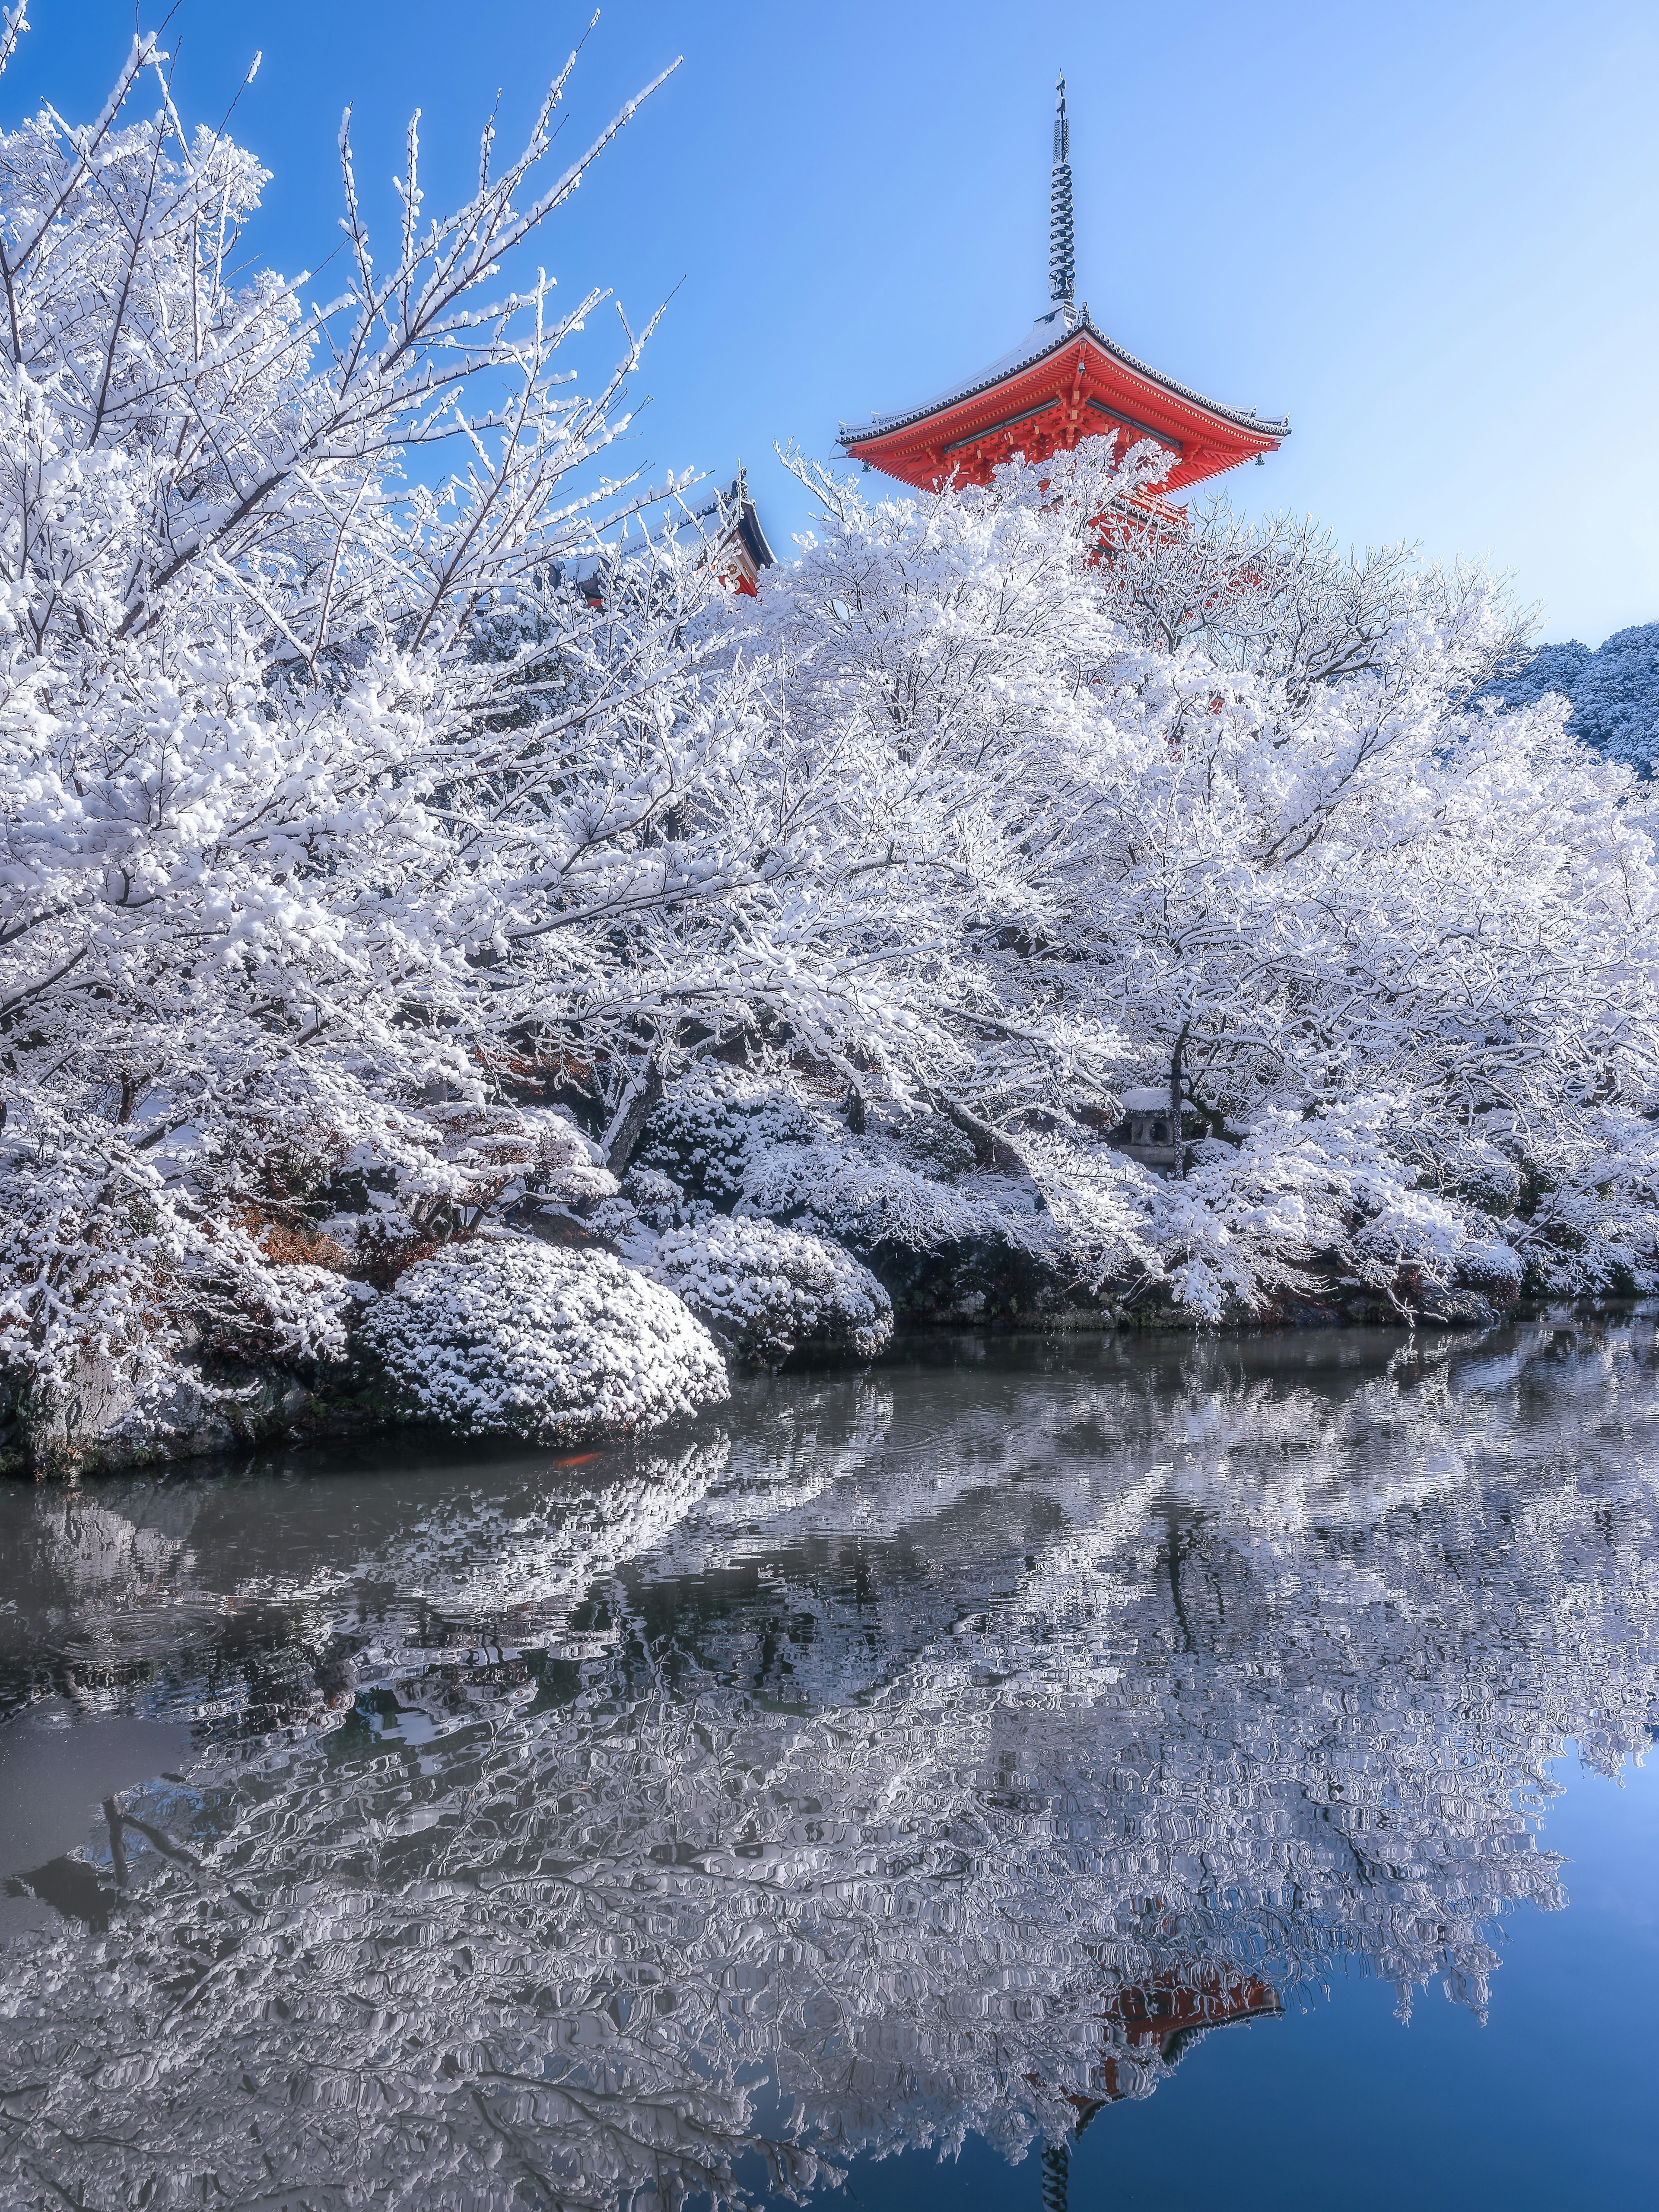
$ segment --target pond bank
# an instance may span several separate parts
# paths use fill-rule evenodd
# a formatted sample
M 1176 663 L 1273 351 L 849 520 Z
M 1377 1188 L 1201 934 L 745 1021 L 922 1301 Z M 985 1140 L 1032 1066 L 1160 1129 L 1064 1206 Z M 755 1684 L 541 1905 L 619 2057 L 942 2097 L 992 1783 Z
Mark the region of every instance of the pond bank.
M 112 1475 L 249 1452 L 353 1443 L 398 1437 L 427 1445 L 470 1431 L 404 1416 L 383 1372 L 361 1357 L 333 1366 L 180 1362 L 171 1390 L 145 1394 L 110 1363 L 87 1362 L 62 1389 L 33 1400 L 0 1374 L 0 1477 L 31 1481 Z M 1114 1315 L 1093 1310 L 1049 1312 L 1035 1328 L 1000 1316 L 988 1322 L 901 1326 L 874 1363 L 801 1353 L 780 1364 L 787 1370 L 899 1365 L 919 1355 L 933 1358 L 942 1347 L 1021 1340 L 1064 1344 L 1095 1339 L 1209 1342 L 1297 1337 L 1321 1331 L 1363 1340 L 1390 1324 L 1375 1314 L 1354 1317 L 1310 1301 L 1287 1310 L 1274 1326 L 1222 1333 L 1204 1330 L 1190 1317 L 1170 1308 Z M 1519 1304 L 1504 1314 L 1483 1304 L 1467 1314 L 1425 1313 L 1414 1317 L 1427 1342 L 1531 1324 L 1552 1316 L 1594 1322 L 1617 1322 L 1652 1310 L 1652 1302 L 1625 1300 L 1564 1308 Z M 605 1442 L 607 1433 L 573 1429 L 564 1443 Z M 733 1377 L 752 1370 L 733 1359 Z

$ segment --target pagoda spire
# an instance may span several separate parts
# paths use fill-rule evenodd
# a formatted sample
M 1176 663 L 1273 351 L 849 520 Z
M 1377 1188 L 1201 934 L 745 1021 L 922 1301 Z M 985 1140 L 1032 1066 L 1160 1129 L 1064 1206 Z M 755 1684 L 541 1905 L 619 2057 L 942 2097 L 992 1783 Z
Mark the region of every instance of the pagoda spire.
M 1290 423 L 1218 404 L 1137 359 L 1101 331 L 1077 296 L 1073 194 L 1066 80 L 1056 81 L 1051 173 L 1048 297 L 1023 341 L 990 366 L 922 404 L 841 428 L 839 443 L 848 456 L 917 489 L 936 490 L 949 482 L 984 484 L 1013 457 L 1036 463 L 1090 438 L 1110 438 L 1119 451 L 1149 442 L 1164 456 L 1158 491 L 1125 495 L 1134 506 L 1170 517 L 1162 502 L 1200 482 L 1279 448 Z
M 1072 321 L 1075 292 L 1075 266 L 1072 179 L 1069 158 L 1069 130 L 1066 101 L 1066 82 L 1062 75 L 1057 81 L 1050 194 L 1049 295 L 1053 307 L 1065 308 L 1066 323 Z

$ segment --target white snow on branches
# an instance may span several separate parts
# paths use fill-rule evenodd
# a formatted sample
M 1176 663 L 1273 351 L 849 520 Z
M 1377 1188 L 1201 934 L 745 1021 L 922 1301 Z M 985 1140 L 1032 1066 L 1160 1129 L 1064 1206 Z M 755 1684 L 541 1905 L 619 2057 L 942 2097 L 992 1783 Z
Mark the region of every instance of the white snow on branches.
M 362 1329 L 412 1416 L 467 1435 L 509 1435 L 544 1445 L 626 1433 L 723 1400 L 729 1390 L 724 1363 L 712 1338 L 681 1301 L 606 1254 L 560 1250 L 526 1239 L 501 1238 L 447 1247 L 410 1268 L 369 1310 Z
M 415 134 L 389 258 L 375 259 L 345 137 L 341 142 L 349 253 L 328 294 L 248 264 L 241 237 L 266 179 L 226 136 L 180 125 L 154 38 L 137 40 L 97 121 L 77 131 L 47 108 L 4 140 L 0 202 L 9 312 L 0 320 L 0 1358 L 26 1376 L 119 1350 L 162 1375 L 208 1304 L 222 1320 L 269 1305 L 266 1260 L 297 1265 L 330 1215 L 350 1217 L 329 1240 L 355 1266 L 357 1223 L 376 1248 L 463 1231 L 528 1198 L 592 1196 L 603 1164 L 555 1157 L 575 1135 L 520 1107 L 542 1090 L 541 1044 L 565 991 L 592 995 L 594 949 L 616 916 L 696 890 L 639 853 L 657 811 L 684 798 L 675 737 L 696 707 L 697 655 L 672 638 L 711 580 L 684 535 L 629 541 L 649 588 L 595 610 L 565 576 L 601 523 L 626 524 L 634 494 L 613 483 L 605 511 L 576 483 L 623 425 L 616 405 L 638 340 L 580 397 L 562 358 L 597 300 L 555 313 L 547 284 L 504 292 L 501 267 L 572 192 L 611 132 L 544 190 L 561 79 L 516 158 L 496 165 L 487 133 L 477 193 L 454 214 L 421 225 Z M 294 1282 L 277 1287 L 276 1349 L 332 1341 L 294 1309 Z M 434 486 L 427 450 L 447 444 L 459 467 Z
M 1361 1101 L 1310 1118 L 1268 1109 L 1237 1148 L 1209 1139 L 1200 1143 L 1192 1174 L 1163 1194 L 1158 1226 L 1172 1287 L 1180 1301 L 1209 1320 L 1260 1306 L 1273 1290 L 1295 1291 L 1305 1282 L 1305 1265 L 1321 1252 L 1341 1253 L 1349 1281 L 1372 1285 L 1388 1297 L 1407 1273 L 1416 1289 L 1449 1290 L 1462 1262 L 1470 1265 L 1486 1285 L 1512 1286 L 1521 1272 L 1515 1256 L 1488 1237 L 1472 1251 L 1468 1211 L 1419 1189 L 1386 1149 L 1387 1102 Z
M 880 497 L 808 469 L 826 526 L 760 600 L 730 613 L 773 669 L 797 740 L 828 747 L 861 730 L 903 759 L 921 804 L 961 832 L 951 857 L 910 855 L 939 883 L 930 995 L 926 1017 L 860 1037 L 841 1066 L 865 1100 L 947 1095 L 1035 1166 L 1030 1132 L 1069 1127 L 1079 1105 L 1105 1130 L 1125 1092 L 1149 1086 L 1179 1099 L 1185 1171 L 1125 1237 L 1158 1249 L 1144 1277 L 1202 1316 L 1267 1311 L 1312 1273 L 1407 1307 L 1453 1275 L 1583 1291 L 1654 1285 L 1659 1226 L 1650 1187 L 1659 1125 L 1659 896 L 1650 790 L 1570 738 L 1559 701 L 1496 710 L 1487 688 L 1516 651 L 1517 618 L 1488 577 L 1419 568 L 1401 548 L 1347 562 L 1310 526 L 1206 511 L 1172 532 L 1101 524 L 1142 468 L 1087 451 L 932 498 Z M 764 1209 L 787 1182 L 836 1188 L 800 1160 L 768 1169 Z M 1091 1147 L 1060 1146 L 1097 1187 Z M 1044 1196 L 1074 1179 L 1052 1161 Z

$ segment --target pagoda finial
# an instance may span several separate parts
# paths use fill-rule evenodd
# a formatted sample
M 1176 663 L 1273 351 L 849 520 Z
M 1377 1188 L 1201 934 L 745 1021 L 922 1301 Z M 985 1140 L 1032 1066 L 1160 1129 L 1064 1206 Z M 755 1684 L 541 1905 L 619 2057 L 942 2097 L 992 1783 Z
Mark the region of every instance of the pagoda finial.
M 1062 75 L 1057 81 L 1052 166 L 1049 269 L 1049 296 L 1053 304 L 1066 308 L 1068 322 L 1075 289 L 1074 243 L 1072 180 L 1069 160 L 1069 129 L 1066 102 L 1066 82 Z

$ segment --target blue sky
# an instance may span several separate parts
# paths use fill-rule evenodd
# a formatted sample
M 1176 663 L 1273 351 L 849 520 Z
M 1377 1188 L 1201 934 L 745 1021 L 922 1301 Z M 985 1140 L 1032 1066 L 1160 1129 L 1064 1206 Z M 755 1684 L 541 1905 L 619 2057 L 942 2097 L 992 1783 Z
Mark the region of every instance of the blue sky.
M 540 254 L 567 292 L 610 283 L 636 320 L 679 287 L 641 377 L 632 458 L 653 468 L 748 465 L 765 521 L 781 549 L 808 518 L 801 496 L 770 459 L 775 439 L 828 454 L 838 422 L 916 399 L 998 355 L 1023 333 L 1045 291 L 1048 132 L 1056 69 L 1070 80 L 1080 288 L 1097 321 L 1133 352 L 1220 400 L 1291 416 L 1295 434 L 1278 459 L 1234 480 L 1239 501 L 1313 511 L 1349 544 L 1413 538 L 1431 556 L 1480 556 L 1512 572 L 1549 636 L 1586 639 L 1659 616 L 1659 11 L 1647 0 L 1363 6 L 1194 4 L 1150 9 L 937 0 L 820 5 L 615 0 L 592 35 L 572 88 L 568 138 L 587 135 L 668 60 L 685 60 L 549 231 Z M 477 129 L 500 86 L 504 136 L 522 127 L 591 9 L 511 0 L 183 0 L 168 28 L 186 114 L 216 123 L 255 49 L 265 57 L 236 127 L 275 173 L 257 244 L 279 266 L 316 265 L 337 240 L 334 139 L 343 104 L 354 100 L 360 170 L 387 236 L 406 113 L 419 105 L 431 193 L 459 197 L 476 158 Z M 34 27 L 0 93 L 7 126 L 46 96 L 73 118 L 97 106 L 131 33 L 132 0 L 29 0 Z M 609 356 L 609 332 L 595 329 L 593 370 Z

